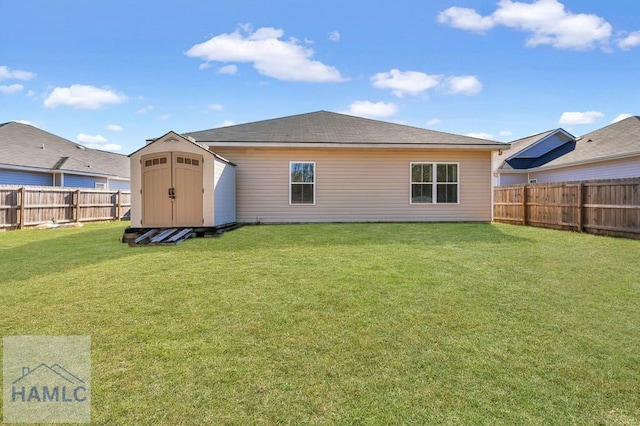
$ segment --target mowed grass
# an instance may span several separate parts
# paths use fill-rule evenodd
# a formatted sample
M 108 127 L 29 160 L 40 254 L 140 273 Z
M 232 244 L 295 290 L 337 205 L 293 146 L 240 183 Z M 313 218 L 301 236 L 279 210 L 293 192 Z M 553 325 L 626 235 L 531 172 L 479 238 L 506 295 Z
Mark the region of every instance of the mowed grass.
M 66 230 L 31 230 L 0 233 L 0 335 L 91 335 L 92 347 L 92 419 L 95 424 L 371 424 L 522 424 L 637 425 L 640 421 L 640 242 L 508 225 L 466 224 L 334 224 L 246 226 L 217 238 L 189 240 L 178 246 L 132 248 L 118 242 L 126 223 L 104 223 Z

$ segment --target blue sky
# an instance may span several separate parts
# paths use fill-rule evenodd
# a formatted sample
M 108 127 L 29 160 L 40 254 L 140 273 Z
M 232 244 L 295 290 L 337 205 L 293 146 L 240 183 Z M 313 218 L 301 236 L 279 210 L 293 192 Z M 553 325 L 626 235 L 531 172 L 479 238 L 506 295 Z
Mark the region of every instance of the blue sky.
M 129 154 L 144 144 L 145 139 L 162 135 L 169 131 L 188 132 L 320 110 L 335 111 L 442 131 L 508 141 L 560 127 L 577 136 L 608 124 L 626 115 L 640 115 L 638 75 L 640 68 L 640 2 L 628 0 L 522 0 L 380 1 L 290 0 L 182 1 L 64 0 L 1 1 L 3 26 L 0 36 L 0 122 L 21 121 L 88 146 Z

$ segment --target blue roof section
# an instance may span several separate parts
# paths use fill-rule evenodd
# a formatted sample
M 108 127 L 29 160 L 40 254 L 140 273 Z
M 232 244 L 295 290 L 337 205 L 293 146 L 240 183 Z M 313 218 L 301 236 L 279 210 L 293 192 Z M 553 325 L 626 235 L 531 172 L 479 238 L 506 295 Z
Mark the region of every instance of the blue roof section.
M 537 158 L 559 147 L 569 141 L 575 138 L 568 137 L 562 133 L 558 131 L 542 139 L 536 143 L 516 154 L 515 157 L 522 158 Z
M 575 149 L 576 138 L 572 135 L 562 129 L 557 129 L 543 136 L 537 141 L 525 148 L 517 152 L 504 161 L 515 169 L 524 169 L 541 166 Z

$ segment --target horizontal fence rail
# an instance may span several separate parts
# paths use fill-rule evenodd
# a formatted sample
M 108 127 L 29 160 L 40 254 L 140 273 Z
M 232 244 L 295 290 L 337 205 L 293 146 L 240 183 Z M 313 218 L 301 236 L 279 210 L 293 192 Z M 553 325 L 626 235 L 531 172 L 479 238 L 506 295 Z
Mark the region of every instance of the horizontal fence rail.
M 515 186 L 500 186 L 494 188 L 494 221 L 591 233 L 640 239 L 640 178 L 632 179 L 604 180 L 519 185 Z
M 48 222 L 65 223 L 110 220 L 128 219 L 131 203 L 131 195 L 129 190 L 101 190 L 58 187 L 10 186 L 0 186 L 0 229 L 19 229 Z

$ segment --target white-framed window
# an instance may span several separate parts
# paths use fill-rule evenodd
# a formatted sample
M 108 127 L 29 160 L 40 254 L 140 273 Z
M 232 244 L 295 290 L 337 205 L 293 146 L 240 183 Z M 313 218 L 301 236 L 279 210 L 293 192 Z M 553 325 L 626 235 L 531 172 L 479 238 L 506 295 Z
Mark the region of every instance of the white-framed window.
M 459 163 L 434 163 L 412 162 L 410 165 L 410 204 L 455 204 L 459 203 Z
M 316 169 L 315 162 L 303 162 L 291 161 L 289 165 L 290 172 L 289 175 L 290 199 L 290 205 L 315 205 L 315 185 L 316 181 L 315 172 Z
M 532 179 L 529 179 L 529 184 L 536 184 L 538 183 L 538 179 L 536 178 Z
M 103 190 L 106 189 L 106 183 L 99 182 L 95 182 L 95 189 L 99 189 Z

